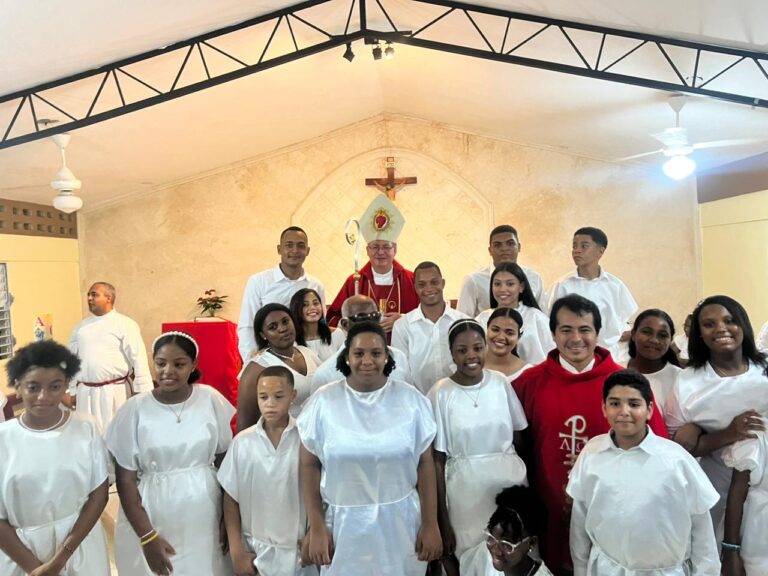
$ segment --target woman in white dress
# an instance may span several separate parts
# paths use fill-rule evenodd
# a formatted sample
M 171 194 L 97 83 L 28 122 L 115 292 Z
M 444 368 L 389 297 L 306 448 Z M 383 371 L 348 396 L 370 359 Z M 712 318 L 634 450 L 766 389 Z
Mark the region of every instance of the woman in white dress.
M 68 382 L 79 370 L 80 360 L 65 347 L 49 339 L 20 348 L 6 366 L 10 386 L 15 388 L 25 407 L 21 416 L 0 425 L 0 558 L 0 576 L 19 576 L 29 574 L 36 576 L 108 576 L 110 572 L 106 540 L 103 529 L 98 520 L 106 505 L 108 497 L 108 456 L 101 436 L 94 422 L 86 415 L 67 410 L 61 403 L 67 390 Z
M 257 386 L 258 376 L 266 366 L 284 366 L 293 373 L 297 398 L 290 410 L 290 416 L 297 417 L 304 402 L 310 395 L 312 377 L 320 364 L 319 358 L 307 347 L 295 344 L 296 336 L 296 329 L 289 309 L 280 303 L 270 303 L 259 309 L 254 318 L 254 330 L 258 351 L 249 361 L 241 372 L 238 393 L 237 430 L 241 431 L 256 424 L 260 417 L 257 399 Z
M 473 549 L 473 558 L 466 571 L 462 570 L 462 576 L 553 576 L 550 571 L 535 552 L 539 535 L 543 533 L 546 510 L 535 492 L 527 486 L 514 486 L 502 490 L 495 498 L 496 508 L 489 520 L 484 533 L 484 541 Z
M 675 333 L 674 322 L 667 313 L 659 309 L 647 309 L 640 313 L 635 319 L 629 343 L 629 354 L 630 358 L 627 364 L 627 368 L 633 369 L 644 375 L 650 382 L 654 399 L 654 405 L 664 414 L 665 401 L 672 389 L 680 369 L 677 356 L 670 346 Z
M 333 338 L 334 329 L 328 326 L 324 314 L 322 302 L 317 292 L 310 288 L 304 288 L 295 293 L 291 299 L 289 307 L 296 331 L 296 344 L 307 347 L 314 352 L 322 362 L 334 355 L 343 344 L 343 339 Z
M 350 326 L 345 347 L 338 360 L 338 368 L 346 378 L 321 387 L 308 401 L 297 422 L 301 439 L 301 474 L 309 524 L 307 556 L 312 563 L 322 566 L 321 574 L 332 576 L 368 575 L 393 576 L 424 576 L 428 562 L 441 556 L 441 540 L 437 522 L 435 472 L 432 452 L 435 424 L 429 402 L 413 385 L 387 377 L 394 367 L 394 361 L 387 348 L 385 332 L 378 323 L 363 321 Z
M 550 329 L 548 316 L 541 311 L 525 274 L 521 267 L 515 263 L 507 262 L 496 267 L 491 275 L 490 288 L 490 300 L 491 308 L 480 313 L 475 319 L 485 328 L 491 315 L 496 308 L 501 307 L 516 309 L 522 317 L 526 328 L 520 338 L 517 352 L 519 357 L 531 365 L 539 364 L 545 360 L 547 355 L 555 346 Z
M 452 376 L 441 380 L 433 386 L 428 395 L 433 407 L 437 428 L 435 443 L 439 517 L 445 552 L 454 556 L 443 560 L 448 575 L 455 573 L 457 557 L 462 575 L 468 569 L 466 553 L 482 542 L 482 531 L 488 518 L 495 508 L 494 499 L 497 493 L 506 486 L 527 483 L 525 464 L 515 451 L 514 440 L 516 435 L 528 425 L 523 408 L 506 378 L 498 372 L 484 369 L 486 350 L 485 335 L 479 323 L 469 318 L 455 321 L 449 331 L 449 344 L 456 371 Z
M 523 319 L 518 311 L 510 308 L 498 308 L 489 316 L 486 336 L 488 353 L 486 356 L 485 369 L 498 371 L 505 375 L 510 383 L 517 379 L 523 371 L 531 367 L 531 364 L 527 363 L 517 356 L 517 348 L 520 336 L 523 331 Z
M 752 328 L 747 313 L 739 303 L 727 296 L 711 296 L 700 302 L 693 313 L 689 345 L 690 366 L 680 372 L 665 407 L 665 421 L 674 440 L 700 459 L 701 466 L 720 494 L 721 500 L 712 510 L 713 523 L 719 541 L 722 537 L 722 522 L 726 497 L 731 481 L 731 470 L 722 461 L 722 449 L 738 441 L 754 437 L 757 431 L 765 430 L 765 423 L 761 415 L 768 414 L 768 377 L 765 372 L 767 364 L 765 356 L 757 351 Z
M 220 523 L 222 515 L 222 493 L 217 481 L 215 467 L 221 461 L 232 440 L 230 422 L 235 410 L 224 397 L 212 387 L 195 383 L 200 376 L 197 366 L 198 346 L 191 336 L 182 332 L 169 332 L 156 339 L 152 349 L 157 386 L 153 391 L 132 397 L 117 412 L 107 431 L 107 445 L 116 462 L 117 488 L 121 503 L 115 535 L 115 558 L 119 576 L 132 576 L 204 574 L 214 576 L 230 576 L 231 570 L 221 548 Z

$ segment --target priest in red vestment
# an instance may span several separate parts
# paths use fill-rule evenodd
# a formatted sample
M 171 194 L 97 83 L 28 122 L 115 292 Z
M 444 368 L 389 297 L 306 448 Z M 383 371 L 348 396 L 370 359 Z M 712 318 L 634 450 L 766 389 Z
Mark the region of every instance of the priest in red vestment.
M 565 576 L 573 573 L 569 550 L 569 520 L 571 503 L 565 492 L 569 472 L 578 454 L 590 438 L 611 431 L 603 412 L 602 389 L 606 376 L 624 368 L 612 359 L 609 351 L 596 345 L 602 321 L 599 310 L 592 301 L 575 294 L 568 294 L 554 303 L 550 319 L 550 324 L 557 349 L 550 352 L 545 361 L 523 372 L 512 384 L 524 408 L 529 426 L 524 432 L 523 452 L 529 466 L 529 480 L 547 507 L 548 515 L 546 532 L 540 544 L 540 552 L 547 566 L 555 576 Z M 666 438 L 668 434 L 659 410 L 654 410 L 649 425 L 656 435 Z
M 403 216 L 391 201 L 383 194 L 379 194 L 369 206 L 360 221 L 362 235 L 367 244 L 366 248 L 369 261 L 359 272 L 348 277 L 334 300 L 327 309 L 327 319 L 330 325 L 335 327 L 342 316 L 341 308 L 344 301 L 355 293 L 355 283 L 358 279 L 358 293 L 374 300 L 382 314 L 380 323 L 389 335 L 394 323 L 400 316 L 416 308 L 419 304 L 414 284 L 414 275 L 395 260 L 397 249 L 397 239 L 405 222 Z

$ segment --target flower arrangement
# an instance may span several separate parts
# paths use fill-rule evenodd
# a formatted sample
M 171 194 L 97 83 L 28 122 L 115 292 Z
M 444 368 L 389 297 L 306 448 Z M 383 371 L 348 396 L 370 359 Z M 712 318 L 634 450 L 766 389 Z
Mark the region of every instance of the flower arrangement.
M 217 295 L 215 289 L 209 289 L 204 292 L 204 297 L 199 297 L 197 300 L 197 304 L 203 314 L 211 317 L 215 316 L 217 311 L 222 309 L 225 302 L 228 296 L 224 295 L 221 296 Z

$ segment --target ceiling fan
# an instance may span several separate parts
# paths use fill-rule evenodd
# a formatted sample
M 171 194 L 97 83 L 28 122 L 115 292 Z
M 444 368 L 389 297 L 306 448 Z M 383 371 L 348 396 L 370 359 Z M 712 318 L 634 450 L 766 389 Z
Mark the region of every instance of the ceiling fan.
M 62 166 L 51 183 L 50 186 L 59 192 L 52 202 L 54 208 L 68 214 L 79 210 L 83 204 L 83 199 L 75 195 L 75 191 L 82 187 L 82 183 L 67 166 L 65 150 L 71 138 L 68 133 L 63 133 L 52 136 L 52 139 L 61 151 Z
M 664 146 L 660 149 L 629 156 L 618 159 L 619 162 L 627 161 L 662 153 L 667 159 L 662 166 L 662 170 L 669 177 L 676 180 L 681 180 L 692 174 L 696 168 L 696 163 L 690 156 L 695 150 L 713 148 L 752 144 L 766 141 L 762 139 L 729 139 L 694 143 L 690 142 L 686 128 L 680 126 L 680 112 L 691 97 L 676 93 L 669 96 L 668 103 L 675 114 L 675 126 L 667 128 L 661 132 L 650 135 Z

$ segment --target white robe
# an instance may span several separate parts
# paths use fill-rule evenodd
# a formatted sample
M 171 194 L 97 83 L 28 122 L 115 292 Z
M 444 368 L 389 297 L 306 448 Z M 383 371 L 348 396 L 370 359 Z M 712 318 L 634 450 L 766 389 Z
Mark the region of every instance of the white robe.
M 609 433 L 591 438 L 582 451 L 570 475 L 566 491 L 573 500 L 571 516 L 570 543 L 575 576 L 689 576 L 720 576 L 720 564 L 718 550 L 708 512 L 718 502 L 718 495 L 692 456 L 676 443 L 658 437 L 649 429 L 641 444 L 629 450 L 618 449 Z
M 133 320 L 113 310 L 101 316 L 90 316 L 79 323 L 72 332 L 69 343 L 70 350 L 81 358 L 80 370 L 71 380 L 69 393 L 77 397 L 77 410 L 92 414 L 103 431 L 107 428 L 116 411 L 129 397 L 128 391 L 129 385 L 134 393 L 149 391 L 153 389 L 153 384 L 145 348 L 138 324 Z M 131 386 L 124 382 L 95 387 L 87 386 L 81 382 L 96 383 L 106 382 L 124 377 L 133 370 L 136 375 Z
M 461 576 L 504 576 L 504 572 L 495 570 L 490 552 L 487 547 L 485 540 L 471 549 L 464 553 L 465 563 L 462 567 Z M 542 561 L 536 571 L 529 576 L 553 576 L 552 573 Z
M 523 408 L 506 378 L 498 372 L 485 369 L 481 383 L 470 386 L 461 386 L 448 377 L 440 381 L 431 389 L 428 396 L 432 404 L 437 425 L 435 450 L 446 454 L 445 477 L 448 513 L 456 538 L 456 554 L 464 571 L 466 562 L 462 558 L 462 554 L 482 541 L 482 531 L 496 508 L 495 497 L 502 489 L 514 485 L 527 484 L 525 465 L 516 453 L 513 443 L 514 432 L 525 429 L 528 425 Z
M 42 562 L 50 560 L 70 532 L 90 494 L 108 479 L 107 465 L 108 457 L 100 431 L 89 416 L 72 412 L 67 422 L 57 429 L 46 432 L 36 432 L 24 429 L 16 418 L 0 425 L 0 517 L 14 527 L 21 542 Z M 110 572 L 106 539 L 101 522 L 97 523 L 66 563 L 62 576 L 108 576 Z M 0 576 L 21 576 L 25 573 L 0 550 Z
M 665 422 L 672 436 L 682 425 L 693 422 L 708 432 L 716 432 L 724 429 L 730 424 L 734 417 L 752 408 L 763 414 L 768 414 L 768 380 L 762 367 L 751 364 L 747 372 L 736 376 L 720 377 L 708 362 L 704 367 L 698 369 L 688 368 L 680 372 L 671 393 L 667 398 L 665 408 Z M 722 534 L 722 520 L 724 516 L 725 500 L 730 486 L 731 470 L 722 462 L 721 449 L 701 458 L 700 464 L 720 495 L 720 501 L 712 510 L 713 522 L 719 539 Z
M 290 407 L 289 412 L 291 416 L 296 417 L 300 413 L 302 405 L 310 395 L 312 390 L 311 383 L 314 375 L 321 363 L 319 359 L 314 352 L 305 346 L 295 345 L 295 347 L 301 354 L 305 361 L 307 371 L 306 375 L 299 373 L 292 367 L 286 364 L 283 359 L 271 353 L 266 350 L 262 350 L 252 357 L 250 361 L 258 364 L 264 367 L 275 366 L 281 366 L 286 368 L 292 373 L 294 380 L 294 388 L 297 394 L 296 399 Z M 240 375 L 245 371 L 245 366 Z
M 299 455 L 300 441 L 294 418 L 290 418 L 288 426 L 284 431 L 277 447 L 273 446 L 264 429 L 262 419 L 236 436 L 222 463 L 217 476 L 222 488 L 239 504 L 243 539 L 246 547 L 257 555 L 256 568 L 261 576 L 292 576 L 302 574 L 299 562 L 300 545 L 306 530 L 306 516 L 299 477 Z
M 366 393 L 354 391 L 344 380 L 324 386 L 311 397 L 297 421 L 302 443 L 322 463 L 321 494 L 326 508 L 326 523 L 332 533 L 335 550 L 331 565 L 321 568 L 321 574 L 331 576 L 369 575 L 392 576 L 424 576 L 427 564 L 418 560 L 415 550 L 416 537 L 421 523 L 420 502 L 416 488 L 420 455 L 430 447 L 435 434 L 435 424 L 429 402 L 415 387 L 402 381 L 390 379 L 381 389 Z
M 662 415 L 665 415 L 666 400 L 673 389 L 677 378 L 682 369 L 670 363 L 666 363 L 662 369 L 653 373 L 643 374 L 648 379 L 651 386 L 656 406 L 660 410 Z
M 336 353 L 343 345 L 343 340 L 339 341 L 339 338 L 334 339 L 332 334 L 330 344 L 325 343 L 322 339 L 306 340 L 306 346 L 315 353 L 321 363 Z
M 516 309 L 521 315 L 523 319 L 522 335 L 519 339 L 517 350 L 517 355 L 529 364 L 534 365 L 541 363 L 546 359 L 548 353 L 556 347 L 549 326 L 549 318 L 541 310 L 519 303 Z M 487 309 L 479 314 L 476 319 L 486 330 L 489 319 L 495 309 Z
M 757 432 L 758 438 L 741 441 L 724 448 L 722 456 L 726 465 L 740 471 L 750 471 L 749 490 L 744 505 L 741 529 L 741 555 L 747 576 L 768 576 L 768 434 L 764 432 Z
M 210 386 L 195 384 L 182 412 L 182 404 L 166 405 L 159 402 L 152 393 L 141 394 L 132 398 L 121 407 L 107 431 L 106 440 L 110 451 L 120 467 L 138 472 L 141 501 L 153 527 L 177 550 L 171 558 L 175 575 L 202 574 L 214 576 L 225 576 L 231 573 L 219 544 L 219 529 L 222 510 L 221 491 L 213 464 L 216 454 L 226 452 L 232 439 L 230 421 L 236 410 L 223 396 Z M 121 507 L 119 512 L 115 536 L 115 558 L 120 576 L 152 576 L 144 557 L 138 537 L 128 522 Z M 181 414 L 181 421 L 177 423 L 177 414 Z

